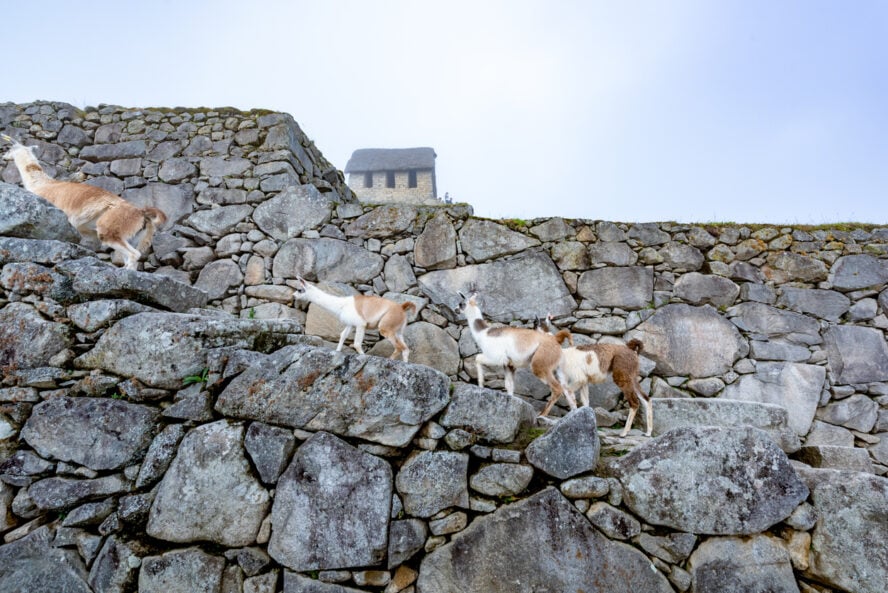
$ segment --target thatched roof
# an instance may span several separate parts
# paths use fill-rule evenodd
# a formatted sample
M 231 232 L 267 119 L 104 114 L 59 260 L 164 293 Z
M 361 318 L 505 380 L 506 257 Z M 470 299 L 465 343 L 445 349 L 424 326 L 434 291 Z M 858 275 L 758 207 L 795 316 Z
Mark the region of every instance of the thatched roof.
M 374 171 L 397 171 L 423 169 L 434 169 L 436 155 L 433 149 L 429 147 L 419 147 L 417 148 L 389 149 L 359 149 L 354 151 L 345 168 L 346 174 Z

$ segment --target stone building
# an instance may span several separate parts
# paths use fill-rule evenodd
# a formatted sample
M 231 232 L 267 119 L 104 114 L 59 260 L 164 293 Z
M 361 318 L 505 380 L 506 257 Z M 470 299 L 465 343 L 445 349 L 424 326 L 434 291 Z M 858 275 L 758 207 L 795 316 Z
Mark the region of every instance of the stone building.
M 433 204 L 438 202 L 437 195 L 435 164 L 436 155 L 433 149 L 428 147 L 396 149 L 359 149 L 354 151 L 346 166 L 347 184 L 360 199 L 365 202 L 386 203 Z

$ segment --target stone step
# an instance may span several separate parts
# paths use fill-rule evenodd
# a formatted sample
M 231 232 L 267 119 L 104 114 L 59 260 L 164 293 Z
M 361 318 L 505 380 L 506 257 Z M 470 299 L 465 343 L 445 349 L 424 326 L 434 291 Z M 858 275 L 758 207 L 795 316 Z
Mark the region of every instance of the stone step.
M 801 445 L 799 438 L 789 427 L 787 409 L 779 405 L 719 398 L 715 399 L 699 398 L 654 398 L 653 403 L 653 435 L 658 436 L 676 428 L 691 426 L 750 426 L 763 430 L 788 454 L 793 453 L 799 449 Z
M 801 447 L 792 457 L 815 468 L 855 471 L 869 473 L 875 473 L 868 451 L 862 448 L 836 446 L 828 445 L 808 445 Z

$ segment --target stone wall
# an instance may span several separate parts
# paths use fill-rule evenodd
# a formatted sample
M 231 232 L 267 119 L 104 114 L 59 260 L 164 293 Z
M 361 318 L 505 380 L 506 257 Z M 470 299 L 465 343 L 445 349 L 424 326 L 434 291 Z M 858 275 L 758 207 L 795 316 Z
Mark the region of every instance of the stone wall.
M 15 186 L 0 185 L 0 460 L 0 590 L 16 590 L 45 572 L 55 578 L 48 591 L 443 591 L 466 590 L 801 591 L 879 591 L 887 578 L 888 429 L 888 228 L 810 229 L 768 226 L 629 224 L 584 220 L 492 221 L 472 218 L 470 208 L 359 205 L 288 115 L 192 110 L 86 109 L 41 103 L 0 107 L 2 130 L 41 147 L 40 157 L 56 177 L 82 177 L 174 214 L 141 273 L 110 267 L 83 245 L 58 211 Z M 644 342 L 643 386 L 655 396 L 654 439 L 615 436 L 626 410 L 610 382 L 592 390 L 593 408 L 571 413 L 547 431 L 531 424 L 547 393 L 533 376 L 519 374 L 517 398 L 473 385 L 475 345 L 455 311 L 458 290 L 477 289 L 491 321 L 527 325 L 548 312 L 580 342 L 637 337 Z M 323 311 L 292 306 L 292 282 L 297 273 L 339 292 L 371 292 L 417 303 L 419 311 L 407 334 L 413 365 L 330 351 L 339 329 Z M 382 342 L 370 354 L 391 352 Z M 9 166 L 2 179 L 18 180 Z
M 416 170 L 416 187 L 409 187 L 409 171 L 394 171 L 394 177 L 395 187 L 391 188 L 387 187 L 387 173 L 383 171 L 372 172 L 372 187 L 364 187 L 364 173 L 348 174 L 348 185 L 362 201 L 376 203 L 390 203 L 423 205 L 435 205 L 439 200 L 435 193 L 434 170 Z

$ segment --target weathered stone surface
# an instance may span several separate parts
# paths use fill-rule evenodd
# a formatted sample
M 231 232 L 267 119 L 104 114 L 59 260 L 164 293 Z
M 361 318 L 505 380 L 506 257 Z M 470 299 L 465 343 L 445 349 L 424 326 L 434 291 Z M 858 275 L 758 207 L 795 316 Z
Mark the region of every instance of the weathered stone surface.
M 162 275 L 151 274 L 115 267 L 93 258 L 85 258 L 78 260 L 63 262 L 55 268 L 72 279 L 72 289 L 81 296 L 94 300 L 102 298 L 122 298 L 150 305 L 156 305 L 174 311 L 184 311 L 188 309 L 205 306 L 207 299 L 206 294 L 202 291 Z
M 606 307 L 618 307 L 626 309 L 640 309 L 649 305 L 653 302 L 653 272 L 651 268 L 637 267 L 606 267 L 584 272 L 579 279 L 577 289 L 580 296 L 591 301 L 595 306 Z
M 748 539 L 732 537 L 706 539 L 692 554 L 689 563 L 689 569 L 693 577 L 693 593 L 799 593 L 788 551 L 782 540 L 771 536 L 757 535 Z
M 319 580 L 310 578 L 290 571 L 285 571 L 284 576 L 283 593 L 364 593 L 360 590 L 331 583 L 326 583 Z
M 826 369 L 822 366 L 782 362 L 761 362 L 756 367 L 755 373 L 742 376 L 739 381 L 727 386 L 720 397 L 731 400 L 738 400 L 773 404 L 787 408 L 789 425 L 796 434 L 800 436 L 807 434 L 814 417 L 826 376 Z
M 808 347 L 801 345 L 791 343 L 781 339 L 774 339 L 772 340 L 750 340 L 749 344 L 750 348 L 749 357 L 757 361 L 775 360 L 795 362 L 807 362 L 811 357 L 811 352 Z
M 550 475 L 560 479 L 566 479 L 594 469 L 598 463 L 600 448 L 595 414 L 591 407 L 580 407 L 565 416 L 545 434 L 534 440 L 525 450 L 526 457 L 533 466 Z
M 416 266 L 430 270 L 450 268 L 456 264 L 456 232 L 451 222 L 444 213 L 438 213 L 426 225 L 421 234 L 417 237 L 414 249 L 414 262 Z
M 384 205 L 374 209 L 367 213 L 360 216 L 345 226 L 344 231 L 347 236 L 357 236 L 365 238 L 389 238 L 411 229 L 418 213 L 415 208 L 401 204 L 397 205 Z
M 657 536 L 646 533 L 642 533 L 636 538 L 635 542 L 651 555 L 673 564 L 680 564 L 689 557 L 697 542 L 697 538 L 694 534 L 675 532 L 665 536 Z
M 230 205 L 207 210 L 201 210 L 190 215 L 185 222 L 200 231 L 216 237 L 222 236 L 229 232 L 235 225 L 248 217 L 254 211 L 251 205 Z
M 357 284 L 370 282 L 383 268 L 383 260 L 381 256 L 349 242 L 331 238 L 308 239 L 295 238 L 288 241 L 279 249 L 273 260 L 272 273 L 274 277 L 294 278 L 298 275 L 321 281 Z
M 70 320 L 79 328 L 88 332 L 93 332 L 112 323 L 122 317 L 136 313 L 151 312 L 160 312 L 151 307 L 123 299 L 103 299 L 68 306 L 67 313 Z
M 297 571 L 324 570 L 375 565 L 383 560 L 388 546 L 387 535 L 392 489 L 391 467 L 383 460 L 362 452 L 329 433 L 319 432 L 299 447 L 292 462 L 279 481 L 272 510 L 272 534 L 268 549 L 269 555 L 285 566 Z
M 513 496 L 522 492 L 528 485 L 533 475 L 533 467 L 511 463 L 496 463 L 483 466 L 470 478 L 469 484 L 472 489 L 487 496 L 498 497 Z
M 269 494 L 253 476 L 243 445 L 244 427 L 224 420 L 196 427 L 183 438 L 176 457 L 160 484 L 150 512 L 146 532 L 153 537 L 174 542 L 209 541 L 231 547 L 250 545 L 255 542 L 257 533 L 269 507 Z
M 888 282 L 888 266 L 884 261 L 869 255 L 849 255 L 838 258 L 830 270 L 829 280 L 837 290 L 855 290 L 883 285 Z
M 84 146 L 79 154 L 80 158 L 90 161 L 110 161 L 121 159 L 143 157 L 147 151 L 146 141 L 142 140 L 127 141 L 104 144 L 99 144 Z
M 443 408 L 449 400 L 449 381 L 445 375 L 430 368 L 376 357 L 347 355 L 323 348 L 296 346 L 254 365 L 231 382 L 217 399 L 216 410 L 226 415 L 257 420 L 273 424 L 316 431 L 321 430 L 344 436 L 361 438 L 382 444 L 399 447 L 408 444 L 422 424 Z
M 637 262 L 638 258 L 637 254 L 627 245 L 621 242 L 600 242 L 591 245 L 588 249 L 588 256 L 591 263 L 596 264 L 606 264 L 610 266 L 632 266 Z
M 793 281 L 806 282 L 819 282 L 827 279 L 828 271 L 825 264 L 821 261 L 808 256 L 790 252 L 784 251 L 779 253 L 771 260 L 773 268 L 765 270 L 770 279 L 780 282 L 789 282 Z
M 405 462 L 398 473 L 395 482 L 398 491 L 402 497 L 405 511 L 412 516 L 427 518 L 444 509 L 454 506 L 469 508 L 467 484 L 467 471 L 469 456 L 464 453 L 441 451 L 420 451 Z
M 296 442 L 292 431 L 258 422 L 252 422 L 247 430 L 244 443 L 246 450 L 253 462 L 263 482 L 267 484 L 275 483 L 286 467 L 295 448 Z
M 141 465 L 136 482 L 136 488 L 150 487 L 163 476 L 170 464 L 186 431 L 185 424 L 173 424 L 164 428 L 152 441 Z
M 812 467 L 859 472 L 873 473 L 873 468 L 868 451 L 863 448 L 821 445 L 810 445 L 802 446 L 794 458 Z
M 28 489 L 28 495 L 39 510 L 59 510 L 73 507 L 88 501 L 121 494 L 127 492 L 131 489 L 131 483 L 120 474 L 115 474 L 93 479 L 80 479 L 51 477 L 33 483 Z
M 659 251 L 663 258 L 665 263 L 671 267 L 674 271 L 695 271 L 700 269 L 705 259 L 703 254 L 695 247 L 673 241 L 665 244 Z
M 16 238 L 9 236 L 0 236 L 0 266 L 13 262 L 26 262 L 44 264 L 55 264 L 64 260 L 77 259 L 95 254 L 91 251 L 72 243 L 49 239 Z
M 819 323 L 813 318 L 796 313 L 780 310 L 762 303 L 742 303 L 728 309 L 728 315 L 733 323 L 742 330 L 750 333 L 763 335 L 771 338 L 780 337 L 792 343 L 809 345 L 822 343 Z
M 385 278 L 386 287 L 393 292 L 402 293 L 406 291 L 411 287 L 416 285 L 416 277 L 412 267 L 408 259 L 401 255 L 392 255 L 386 262 L 383 273 Z
M 240 286 L 243 282 L 244 276 L 237 263 L 232 260 L 227 259 L 225 260 L 218 260 L 210 263 L 202 269 L 194 286 L 206 293 L 208 299 L 213 300 L 221 298 L 227 294 L 229 288 Z
M 143 558 L 138 580 L 138 593 L 219 593 L 225 562 L 224 558 L 208 554 L 198 548 L 186 548 L 165 553 L 159 556 L 150 556 Z
M 154 408 L 113 399 L 85 397 L 81 398 L 57 397 L 43 402 L 37 405 L 22 430 L 22 436 L 42 457 L 77 463 L 98 471 L 119 469 L 136 461 L 147 448 L 158 429 L 159 411 Z
M 134 589 L 137 581 L 142 558 L 146 553 L 145 546 L 134 540 L 122 539 L 112 535 L 102 545 L 90 570 L 88 582 L 96 593 L 123 593 Z
M 459 238 L 464 252 L 476 262 L 483 262 L 483 261 L 517 253 L 540 244 L 538 240 L 509 229 L 505 226 L 492 221 L 472 218 L 465 222 L 459 232 Z
M 788 309 L 802 313 L 809 313 L 830 321 L 836 321 L 847 312 L 850 306 L 850 299 L 841 293 L 830 290 L 784 287 L 778 300 L 778 304 Z
M 864 593 L 881 593 L 888 578 L 888 485 L 888 479 L 864 473 L 833 470 L 805 470 L 802 474 L 811 489 L 811 500 L 818 518 L 812 534 L 809 573 L 815 578 L 843 590 Z
M 0 590 L 11 593 L 39 592 L 94 593 L 86 582 L 87 573 L 82 561 L 74 552 L 52 546 L 55 533 L 48 527 L 41 527 L 24 538 L 8 544 L 0 546 Z
M 882 331 L 878 329 L 851 325 L 835 325 L 830 327 L 823 333 L 831 373 L 836 384 L 853 384 L 884 381 L 888 380 L 888 345 Z
M 808 490 L 793 469 L 784 453 L 763 432 L 753 428 L 692 427 L 676 429 L 635 449 L 614 463 L 613 470 L 623 487 L 623 500 L 635 514 L 645 522 L 691 533 L 719 535 L 746 535 L 760 532 L 785 519 L 808 494 Z
M 695 305 L 711 304 L 716 307 L 724 307 L 732 305 L 740 294 L 740 287 L 727 278 L 706 274 L 692 272 L 682 275 L 675 283 L 673 289 L 675 295 L 690 304 Z
M 653 402 L 654 412 L 653 436 L 659 436 L 677 428 L 693 426 L 751 426 L 764 431 L 788 454 L 798 451 L 800 444 L 799 436 L 790 428 L 788 411 L 785 407 L 768 403 L 726 399 L 676 398 L 654 398 Z
M 840 426 L 866 433 L 874 428 L 879 412 L 879 406 L 874 400 L 863 394 L 856 394 L 844 399 L 831 403 L 824 408 L 818 411 L 818 417 L 831 424 Z
M 639 522 L 629 514 L 604 502 L 595 502 L 591 506 L 585 514 L 591 523 L 609 538 L 619 540 L 627 540 L 638 536 L 642 530 Z
M 330 194 L 321 194 L 314 185 L 289 186 L 282 192 L 258 205 L 253 213 L 253 220 L 260 229 L 268 235 L 281 242 L 300 236 L 305 230 L 319 228 L 331 219 L 333 204 L 330 199 Z
M 165 160 L 161 165 L 158 171 L 158 178 L 165 183 L 177 183 L 193 177 L 198 169 L 192 164 L 188 158 L 181 157 L 179 158 L 173 158 Z
M 416 588 L 423 593 L 449 593 L 455 591 L 495 591 L 503 593 L 525 593 L 529 591 L 583 591 L 587 593 L 672 593 L 672 589 L 663 575 L 650 568 L 650 560 L 630 546 L 610 541 L 602 535 L 555 489 L 549 488 L 522 501 L 502 507 L 493 514 L 478 518 L 465 530 L 454 536 L 451 542 L 432 552 L 422 562 Z
M 428 533 L 428 529 L 425 522 L 419 519 L 411 518 L 412 519 L 394 520 L 390 524 L 388 555 L 388 568 L 391 569 L 403 563 L 413 557 L 424 546 Z
M 430 272 L 421 276 L 418 280 L 422 291 L 452 319 L 456 317 L 454 313 L 460 301 L 457 291 L 467 294 L 473 290 L 479 291 L 484 317 L 489 320 L 506 323 L 513 320 L 527 320 L 550 313 L 556 316 L 572 313 L 576 305 L 557 268 L 548 256 L 541 254 L 535 254 L 500 262 L 460 267 L 456 269 Z M 521 278 L 521 282 L 516 282 L 515 278 Z
M 30 239 L 52 239 L 74 243 L 80 242 L 80 235 L 69 223 L 67 218 L 63 212 L 45 200 L 17 186 L 0 182 L 0 236 Z
M 0 309 L 0 368 L 23 369 L 46 366 L 54 355 L 70 346 L 73 341 L 68 329 L 64 324 L 45 320 L 32 306 L 21 303 L 13 302 Z
M 300 326 L 293 320 L 255 320 L 207 317 L 172 313 L 140 313 L 121 320 L 103 334 L 93 349 L 77 359 L 75 363 L 83 368 L 100 368 L 118 375 L 137 379 L 150 386 L 172 389 L 181 388 L 184 377 L 200 374 L 207 365 L 209 351 L 219 348 L 234 349 L 274 350 L 286 344 L 301 341 Z
M 631 226 L 627 234 L 628 238 L 637 240 L 643 245 L 647 246 L 658 245 L 668 242 L 671 235 L 659 229 L 658 223 L 637 223 Z
M 665 375 L 688 375 L 694 377 L 709 377 L 722 374 L 730 370 L 734 362 L 746 355 L 748 347 L 736 328 L 709 306 L 698 307 L 682 304 L 672 304 L 659 308 L 653 316 L 636 328 L 628 337 L 640 339 L 644 344 L 643 355 L 655 361 L 657 371 Z
M 456 376 L 459 370 L 460 358 L 457 342 L 443 329 L 428 322 L 420 321 L 409 324 L 404 332 L 404 338 L 410 349 L 409 361 L 414 364 L 424 365 L 437 370 L 449 376 Z M 367 354 L 385 357 L 389 357 L 394 350 L 389 341 L 381 339 L 369 350 Z
M 520 399 L 502 392 L 479 387 L 461 382 L 455 384 L 451 400 L 439 422 L 443 427 L 464 429 L 482 439 L 497 443 L 509 443 L 515 440 L 521 429 L 530 426 L 533 422 L 536 413 L 531 405 Z
M 143 187 L 128 189 L 121 196 L 128 201 L 139 207 L 152 206 L 160 209 L 167 215 L 167 222 L 162 228 L 170 228 L 177 222 L 191 213 L 194 209 L 193 188 L 188 184 L 181 184 L 175 185 L 163 183 L 149 183 Z

